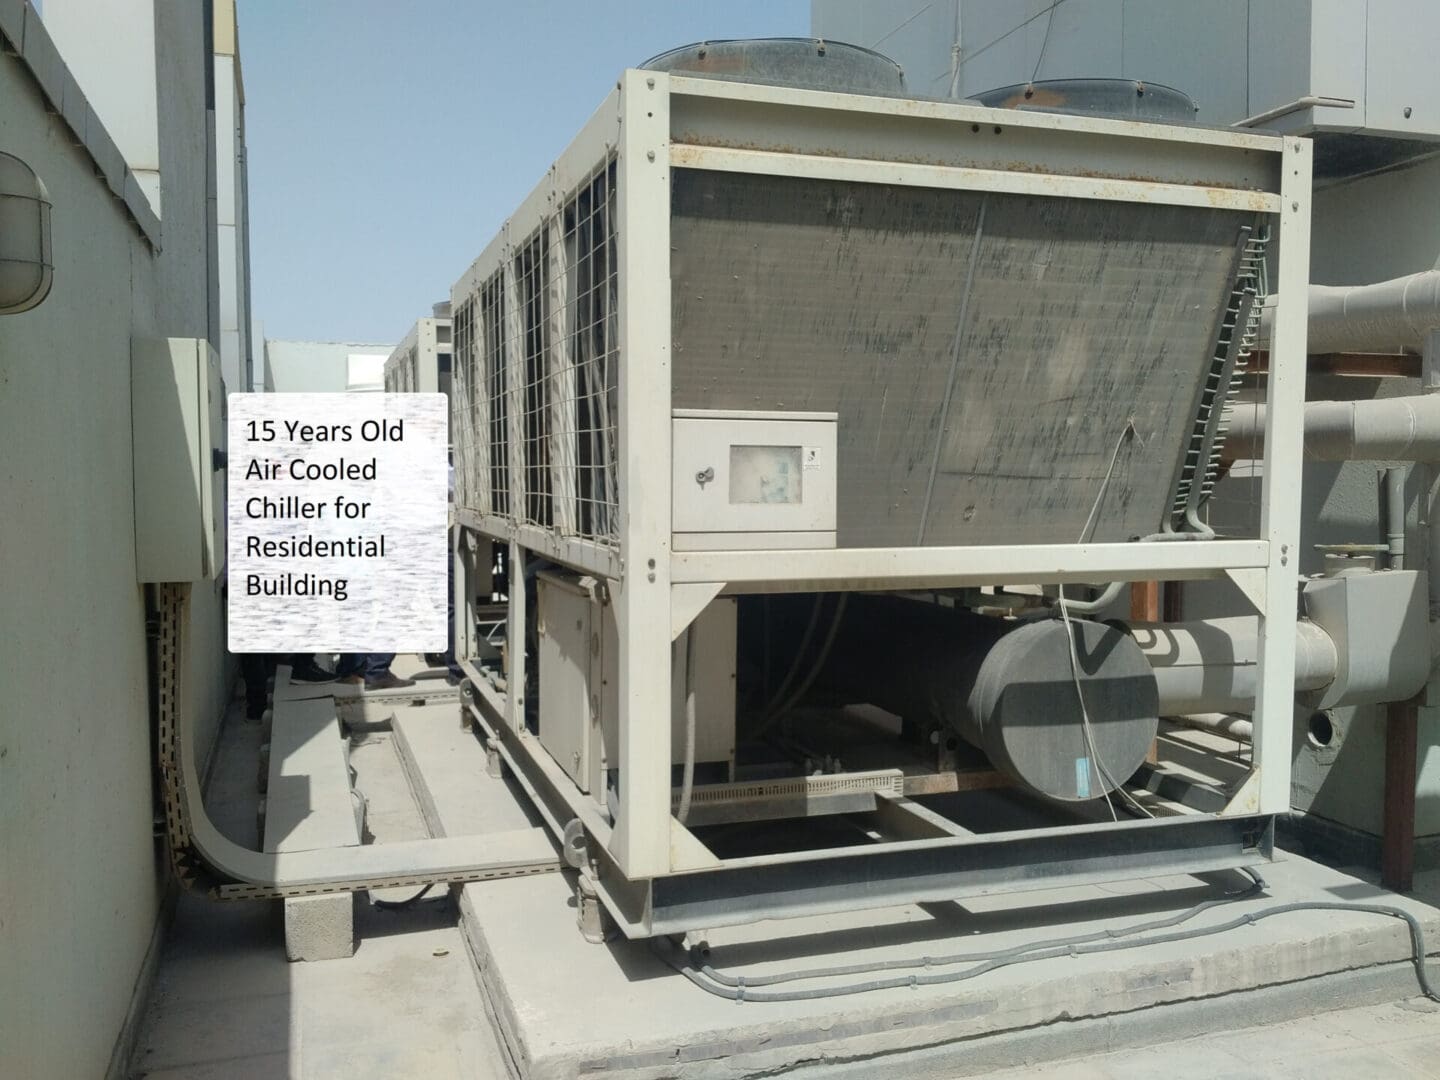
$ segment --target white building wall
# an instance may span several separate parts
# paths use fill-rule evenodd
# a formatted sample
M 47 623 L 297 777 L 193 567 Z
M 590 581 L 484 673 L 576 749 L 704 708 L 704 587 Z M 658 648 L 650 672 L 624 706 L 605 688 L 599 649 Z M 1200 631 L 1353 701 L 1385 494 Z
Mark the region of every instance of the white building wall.
M 1104 77 L 1165 83 L 1188 93 L 1199 104 L 1198 121 L 1224 125 L 1312 95 L 1352 99 L 1355 107 L 1303 110 L 1276 124 L 1294 131 L 1311 122 L 1337 132 L 1357 128 L 1408 137 L 1440 137 L 1440 73 L 1429 59 L 1440 27 L 1440 7 L 1428 0 L 1067 0 L 937 0 L 812 0 L 812 32 L 818 36 L 877 48 L 901 62 L 915 94 L 949 97 L 953 56 L 959 56 L 958 97 L 1037 79 Z
M 264 345 L 265 366 L 264 390 L 276 392 L 346 392 L 349 387 L 350 374 L 349 359 L 352 354 L 378 355 L 383 359 L 395 349 L 393 344 L 338 342 L 319 342 L 266 339 Z
M 207 265 L 212 247 L 207 225 L 203 9 L 189 0 L 158 0 L 148 23 L 158 29 L 159 166 L 164 179 L 164 251 L 157 255 L 48 101 L 25 60 L 0 50 L 0 146 L 30 163 L 53 197 L 54 287 L 45 303 L 24 315 L 0 316 L 0 447 L 5 465 L 0 471 L 0 643 L 0 822 L 0 1072 L 9 1077 L 99 1077 L 107 1074 L 155 931 L 169 874 L 155 837 L 144 590 L 136 581 L 130 422 L 130 346 L 133 333 L 205 337 L 208 323 Z M 226 671 L 218 590 L 201 584 L 192 607 L 189 702 L 210 737 L 224 699 Z
M 153 0 L 107 0 L 98 4 L 91 0 L 47 0 L 44 9 L 44 24 L 79 83 L 100 122 L 106 127 L 157 214 L 161 210 L 160 157 L 157 87 L 157 30 Z
M 1431 158 L 1410 166 L 1318 189 L 1313 212 L 1318 227 L 1312 241 L 1312 280 L 1320 284 L 1356 284 L 1384 280 L 1440 266 L 1440 171 L 1440 159 Z
M 250 348 L 250 314 L 248 219 L 244 106 L 244 96 L 233 3 L 222 2 L 216 5 L 214 70 L 216 202 L 216 218 L 218 241 L 219 343 L 222 372 L 228 392 L 250 391 L 253 366 Z

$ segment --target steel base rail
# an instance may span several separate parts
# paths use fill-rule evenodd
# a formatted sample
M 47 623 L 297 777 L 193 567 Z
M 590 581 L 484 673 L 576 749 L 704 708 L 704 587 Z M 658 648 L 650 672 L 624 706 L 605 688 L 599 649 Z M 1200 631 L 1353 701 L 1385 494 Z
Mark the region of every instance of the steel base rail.
M 159 670 L 159 753 L 170 855 L 178 878 L 188 888 L 205 890 L 218 899 L 253 899 L 361 891 L 374 888 L 455 883 L 551 872 L 561 867 L 554 849 L 539 828 L 481 835 L 300 852 L 264 853 L 244 848 L 222 836 L 205 814 L 195 753 L 192 710 L 187 705 L 185 670 L 190 585 L 165 583 L 159 587 L 160 611 Z
M 718 861 L 713 868 L 638 879 L 627 879 L 606 850 L 611 830 L 595 805 L 579 793 L 528 732 L 518 732 L 505 721 L 504 704 L 472 661 L 461 661 L 473 686 L 461 705 L 496 748 L 557 839 L 577 819 L 593 840 L 587 848 L 598 896 L 627 938 L 645 938 L 758 921 L 1166 875 L 1204 873 L 1263 865 L 1274 858 L 1274 817 L 1265 814 L 1230 817 L 1203 815 L 1055 827 L 998 834 L 937 838 L 925 843 L 892 841 L 871 845 Z

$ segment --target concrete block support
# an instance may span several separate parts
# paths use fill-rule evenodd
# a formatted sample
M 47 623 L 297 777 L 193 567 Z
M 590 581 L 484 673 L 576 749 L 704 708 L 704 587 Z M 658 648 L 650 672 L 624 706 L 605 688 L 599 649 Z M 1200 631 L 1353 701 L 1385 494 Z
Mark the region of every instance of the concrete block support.
M 293 897 L 284 899 L 284 926 L 287 959 L 291 961 L 314 961 L 350 957 L 354 952 L 354 896 L 350 892 L 310 897 Z

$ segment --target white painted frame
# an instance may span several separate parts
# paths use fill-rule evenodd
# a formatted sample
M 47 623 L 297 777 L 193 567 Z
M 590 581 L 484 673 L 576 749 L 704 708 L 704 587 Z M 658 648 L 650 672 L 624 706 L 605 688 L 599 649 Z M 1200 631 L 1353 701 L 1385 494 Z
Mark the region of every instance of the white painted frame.
M 515 242 L 551 221 L 557 207 L 612 153 L 617 156 L 620 536 L 615 547 L 517 523 L 524 491 L 518 402 L 511 402 L 511 517 L 457 507 L 458 523 L 510 545 L 516 574 L 527 550 L 608 581 L 618 625 L 621 789 L 614 828 L 591 831 L 628 879 L 647 879 L 694 867 L 694 840 L 671 816 L 670 641 L 719 592 L 916 589 L 990 584 L 1230 577 L 1258 610 L 1262 621 L 1252 774 L 1223 813 L 1269 815 L 1288 811 L 1302 421 L 1305 370 L 1311 152 L 1308 141 L 1257 134 L 742 84 L 631 69 L 451 294 L 456 307 L 497 269 L 511 266 Z M 1116 544 L 694 552 L 671 551 L 670 182 L 673 168 L 704 168 L 829 179 L 1260 211 L 1279 220 L 1278 304 L 1270 357 L 1261 531 L 1256 539 Z M 508 707 L 511 728 L 523 729 L 524 656 L 511 650 Z M 524 596 L 512 589 L 510 641 L 523 640 Z M 507 338 L 513 365 L 520 344 L 516 319 Z M 507 268 L 507 304 L 515 305 L 513 272 Z M 594 809 L 574 801 L 577 816 L 591 821 Z M 524 385 L 511 366 L 510 393 Z

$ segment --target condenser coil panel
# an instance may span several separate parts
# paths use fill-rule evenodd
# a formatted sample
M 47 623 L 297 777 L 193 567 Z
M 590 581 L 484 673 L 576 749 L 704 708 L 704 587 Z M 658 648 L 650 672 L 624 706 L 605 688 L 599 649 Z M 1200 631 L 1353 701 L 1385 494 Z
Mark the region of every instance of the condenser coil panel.
M 1163 525 L 1215 342 L 1217 318 L 1234 285 L 1237 244 L 1257 215 L 1243 211 L 683 169 L 672 180 L 673 403 L 676 408 L 823 411 L 838 414 L 839 547 L 1074 543 L 1092 519 L 1088 540 L 1123 541 L 1157 532 Z

